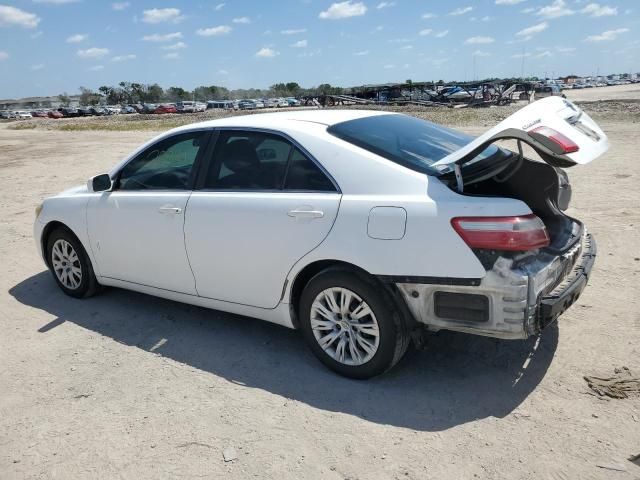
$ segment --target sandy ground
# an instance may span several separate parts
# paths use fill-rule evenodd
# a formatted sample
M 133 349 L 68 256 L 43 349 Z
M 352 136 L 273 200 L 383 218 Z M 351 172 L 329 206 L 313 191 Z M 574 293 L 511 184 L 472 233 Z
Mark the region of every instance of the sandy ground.
M 104 171 L 154 133 L 146 132 L 106 132 L 12 131 L 0 126 L 0 260 L 3 268 L 0 283 L 0 479 L 172 478 L 365 479 L 640 479 L 640 468 L 626 459 L 640 452 L 640 397 L 611 401 L 590 395 L 582 375 L 606 374 L 623 365 L 640 374 L 640 313 L 637 286 L 640 276 L 640 210 L 638 146 L 639 126 L 620 117 L 602 125 L 611 137 L 611 152 L 591 165 L 570 169 L 575 199 L 570 213 L 584 220 L 598 240 L 599 254 L 590 284 L 577 304 L 538 340 L 509 342 L 457 334 L 437 334 L 426 351 L 410 352 L 391 373 L 367 382 L 350 381 L 326 371 L 307 350 L 297 332 L 253 320 L 114 289 L 88 300 L 72 300 L 60 293 L 35 250 L 31 232 L 34 208 L 41 199 Z M 238 459 L 225 463 L 222 451 L 234 448 Z M 468 126 L 465 130 L 478 134 L 483 128 Z

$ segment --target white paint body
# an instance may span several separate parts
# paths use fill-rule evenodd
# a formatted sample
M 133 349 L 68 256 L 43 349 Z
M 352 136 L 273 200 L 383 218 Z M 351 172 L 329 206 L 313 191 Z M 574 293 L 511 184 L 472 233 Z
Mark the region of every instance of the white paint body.
M 532 213 L 524 202 L 514 199 L 463 196 L 451 190 L 437 178 L 413 171 L 328 134 L 327 125 L 385 112 L 328 110 L 287 112 L 233 117 L 186 126 L 164 133 L 133 152 L 110 172 L 113 179 L 123 166 L 145 148 L 166 137 L 193 130 L 247 128 L 277 132 L 299 143 L 333 177 L 341 192 L 330 193 L 172 191 L 113 191 L 94 193 L 86 187 L 77 187 L 46 200 L 33 228 L 38 247 L 42 253 L 42 232 L 49 222 L 61 222 L 73 231 L 86 249 L 100 283 L 257 318 L 293 327 L 290 308 L 291 288 L 299 272 L 314 261 L 335 260 L 350 263 L 374 275 L 391 275 L 479 279 L 487 274 L 481 263 L 451 226 L 451 218 L 461 216 L 508 216 Z M 291 217 L 289 213 L 299 208 L 323 212 L 320 218 Z M 180 211 L 172 215 L 160 210 L 168 206 Z M 523 124 L 523 109 L 513 123 Z M 583 153 L 575 161 L 586 163 Z

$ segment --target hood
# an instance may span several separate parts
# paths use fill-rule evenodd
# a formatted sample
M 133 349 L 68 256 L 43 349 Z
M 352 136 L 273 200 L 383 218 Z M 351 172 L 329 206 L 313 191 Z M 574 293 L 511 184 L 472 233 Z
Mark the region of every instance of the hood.
M 67 196 L 77 194 L 88 193 L 87 185 L 85 184 L 83 185 L 78 185 L 65 190 L 59 193 L 58 196 Z

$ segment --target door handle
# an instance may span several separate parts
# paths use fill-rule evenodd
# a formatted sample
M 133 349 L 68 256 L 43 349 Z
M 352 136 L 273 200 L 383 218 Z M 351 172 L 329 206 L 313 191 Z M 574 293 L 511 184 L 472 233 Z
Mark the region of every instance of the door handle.
M 178 207 L 164 206 L 159 208 L 159 212 L 162 213 L 169 213 L 180 214 L 182 211 L 182 209 Z
M 288 212 L 288 216 L 296 218 L 321 218 L 324 216 L 324 212 L 320 210 L 302 209 L 295 209 Z

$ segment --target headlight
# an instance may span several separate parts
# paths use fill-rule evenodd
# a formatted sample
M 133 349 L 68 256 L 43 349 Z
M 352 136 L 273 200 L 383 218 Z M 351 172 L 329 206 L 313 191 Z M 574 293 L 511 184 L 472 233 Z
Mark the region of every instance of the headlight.
M 43 203 L 41 203 L 41 204 L 37 206 L 35 210 L 35 214 L 36 218 L 38 218 L 43 208 Z

